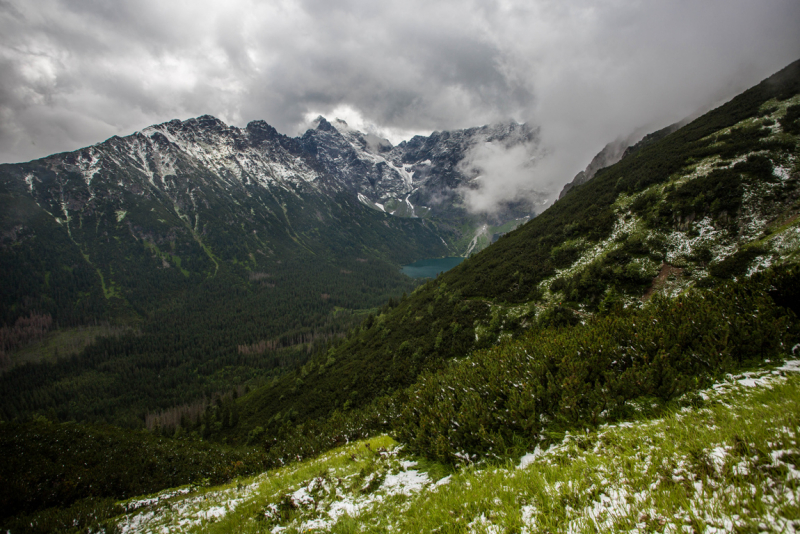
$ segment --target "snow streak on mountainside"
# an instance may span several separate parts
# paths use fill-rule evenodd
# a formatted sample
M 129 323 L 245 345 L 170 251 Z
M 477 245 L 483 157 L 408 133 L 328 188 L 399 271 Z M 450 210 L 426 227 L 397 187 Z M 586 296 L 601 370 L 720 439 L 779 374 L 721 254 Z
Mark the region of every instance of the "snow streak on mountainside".
M 175 120 L 146 128 L 127 137 L 113 137 L 102 143 L 70 153 L 55 155 L 42 160 L 50 170 L 67 174 L 77 172 L 85 181 L 90 199 L 94 198 L 93 184 L 98 177 L 116 175 L 122 170 L 135 171 L 126 181 L 115 178 L 116 185 L 138 189 L 150 186 L 175 196 L 176 189 L 193 190 L 190 184 L 179 185 L 179 176 L 200 174 L 214 178 L 226 188 L 254 185 L 292 190 L 309 185 L 321 192 L 350 192 L 368 206 L 394 215 L 416 217 L 430 215 L 467 215 L 462 202 L 463 191 L 478 188 L 477 178 L 485 187 L 501 177 L 477 176 L 477 171 L 464 164 L 471 151 L 489 143 L 503 150 L 518 148 L 532 154 L 538 146 L 537 131 L 528 125 L 512 122 L 449 132 L 435 132 L 429 137 L 417 136 L 394 147 L 387 140 L 355 130 L 339 119 L 331 123 L 321 116 L 314 123 L 315 127 L 298 138 L 285 137 L 263 121 L 250 122 L 245 128 L 230 127 L 208 115 L 184 121 Z M 41 188 L 42 178 L 33 173 L 25 176 L 29 190 L 34 196 Z M 531 215 L 531 204 L 521 201 L 513 209 L 515 217 Z
M 308 130 L 299 141 L 343 187 L 356 191 L 360 200 L 372 208 L 399 216 L 422 217 L 430 215 L 459 221 L 472 214 L 464 202 L 464 192 L 478 190 L 482 185 L 490 187 L 506 177 L 492 174 L 480 176 L 479 170 L 469 165 L 470 156 L 475 150 L 485 146 L 497 147 L 501 154 L 513 149 L 521 152 L 530 160 L 538 147 L 538 132 L 528 125 L 511 121 L 482 127 L 450 132 L 435 132 L 428 137 L 417 136 L 394 147 L 388 140 L 352 129 L 345 122 L 338 119 L 331 123 L 319 116 L 315 121 L 315 129 Z M 511 214 L 495 213 L 494 223 L 532 214 L 533 205 L 525 199 L 517 203 Z
M 227 185 L 257 183 L 262 185 L 291 184 L 314 181 L 319 174 L 313 169 L 314 164 L 294 141 L 279 134 L 263 121 L 251 122 L 244 130 L 228 126 L 213 117 L 203 116 L 182 122 L 177 120 L 150 127 L 125 138 L 114 137 L 103 143 L 68 155 L 64 158 L 65 166 L 74 161 L 89 183 L 98 170 L 98 160 L 104 156 L 106 170 L 112 165 L 136 169 L 148 177 L 151 184 L 170 189 L 169 177 L 196 171 L 211 172 Z
M 318 118 L 311 129 L 297 139 L 284 136 L 263 121 L 253 121 L 244 128 L 231 127 L 208 115 L 184 121 L 175 120 L 149 127 L 126 137 L 113 137 L 97 145 L 23 164 L 3 166 L 6 172 L 25 182 L 24 187 L 40 206 L 71 232 L 71 222 L 79 214 L 106 211 L 108 200 L 120 221 L 134 208 L 135 197 L 162 202 L 196 232 L 202 232 L 199 212 L 216 204 L 212 197 L 267 195 L 285 208 L 284 194 L 299 200 L 312 196 L 323 203 L 342 194 L 373 209 L 400 217 L 423 218 L 434 217 L 443 224 L 440 237 L 452 243 L 455 234 L 455 252 L 475 251 L 488 245 L 489 239 L 479 238 L 487 224 L 493 228 L 489 233 L 504 232 L 534 215 L 536 204 L 526 197 L 505 202 L 490 213 L 476 213 L 464 198 L 479 196 L 503 180 L 502 169 L 481 168 L 474 162 L 475 153 L 502 155 L 510 152 L 531 161 L 538 147 L 538 132 L 528 125 L 512 122 L 417 137 L 393 147 L 389 141 L 350 128 L 344 121 Z

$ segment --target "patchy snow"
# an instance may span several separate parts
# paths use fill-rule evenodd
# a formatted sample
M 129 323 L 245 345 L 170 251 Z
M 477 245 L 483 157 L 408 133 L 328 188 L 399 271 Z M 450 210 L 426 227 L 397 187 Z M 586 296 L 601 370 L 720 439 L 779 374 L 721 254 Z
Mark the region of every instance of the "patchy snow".
M 555 274 L 543 280 L 539 284 L 539 288 L 547 294 L 550 294 L 550 287 L 553 281 L 559 278 L 569 277 L 586 267 L 604 254 L 609 252 L 621 246 L 618 242 L 619 237 L 624 234 L 631 234 L 637 229 L 641 222 L 638 218 L 628 213 L 618 215 L 610 236 L 583 251 L 580 258 L 568 267 L 557 270 Z M 584 246 L 588 243 L 582 240 L 574 245 L 577 246 Z
M 264 187 L 278 186 L 288 191 L 293 191 L 286 185 L 314 182 L 318 176 L 303 160 L 280 149 L 274 149 L 269 146 L 255 145 L 242 141 L 249 140 L 249 132 L 234 127 L 212 132 L 194 128 L 178 121 L 145 128 L 138 137 L 139 143 L 135 156 L 141 163 L 144 172 L 150 176 L 151 184 L 156 173 L 162 178 L 178 174 L 175 164 L 181 159 L 191 167 L 200 168 L 205 167 L 214 172 L 225 183 L 232 184 L 254 182 Z M 157 164 L 151 169 L 147 156 Z M 161 136 L 167 139 L 165 144 Z
M 715 228 L 713 220 L 709 216 L 693 223 L 693 231 L 697 234 L 692 238 L 686 231 L 671 231 L 664 236 L 667 244 L 666 262 L 672 264 L 679 264 L 701 248 L 709 248 L 716 261 L 720 261 L 736 252 L 738 248 L 737 243 L 730 238 L 727 231 Z
M 774 216 L 786 208 L 785 201 L 775 200 L 785 198 L 795 185 L 788 183 L 796 178 L 796 155 L 776 151 L 759 150 L 724 160 L 718 155 L 713 155 L 691 165 L 671 176 L 667 183 L 657 184 L 632 195 L 620 194 L 613 205 L 617 218 L 612 237 L 589 247 L 574 264 L 541 281 L 539 286 L 548 301 L 555 296 L 548 290 L 554 280 L 575 275 L 601 256 L 620 246 L 614 239 L 623 232 L 640 237 L 646 243 L 653 241 L 665 244 L 665 262 L 673 267 L 686 268 L 686 273 L 670 282 L 661 284 L 656 290 L 670 297 L 674 297 L 708 274 L 708 264 L 697 259 L 697 253 L 706 249 L 711 255 L 710 265 L 717 264 L 753 242 L 765 245 L 765 252 L 751 261 L 745 274 L 749 276 L 766 269 L 777 263 L 797 258 L 800 247 L 800 224 L 795 222 L 765 238 L 769 224 L 775 224 Z M 639 197 L 650 195 L 665 197 L 668 187 L 673 189 L 693 180 L 707 176 L 716 169 L 730 169 L 754 155 L 765 155 L 773 161 L 774 180 L 742 180 L 742 205 L 735 215 L 736 229 L 706 216 L 698 220 L 683 220 L 681 229 L 655 230 L 638 220 L 630 208 Z M 710 135 L 708 139 L 716 144 L 718 136 L 731 132 L 731 128 L 761 124 L 762 119 L 747 119 L 738 124 Z M 638 260 L 640 272 L 650 272 L 653 267 L 647 258 Z M 775 103 L 774 119 L 785 113 L 786 103 Z M 587 246 L 587 242 L 576 242 L 577 247 Z
M 495 525 L 482 513 L 481 515 L 477 517 L 467 525 L 468 532 L 472 534 L 500 534 L 503 532 L 499 526 Z
M 415 208 L 413 204 L 409 201 L 410 194 L 405 197 L 404 201 L 409 208 L 410 209 L 411 217 L 416 218 L 418 217 L 415 212 Z
M 173 498 L 180 495 L 184 495 L 192 491 L 192 487 L 185 487 L 174 490 L 169 490 L 160 493 L 153 497 L 136 500 L 130 500 L 124 503 L 125 510 L 132 511 L 144 507 L 155 505 Z
M 449 484 L 452 478 L 452 474 L 440 479 L 440 480 L 433 484 L 432 488 L 436 488 Z
M 393 475 L 387 475 L 380 489 L 387 495 L 395 495 L 399 494 L 410 495 L 419 491 L 429 485 L 431 481 L 427 474 L 416 470 L 409 470 Z
M 313 477 L 275 493 L 265 492 L 271 475 L 263 474 L 247 486 L 208 491 L 185 488 L 123 503 L 130 512 L 117 523 L 122 533 L 181 532 L 222 520 L 244 503 L 267 502 L 262 508 L 266 531 L 329 531 L 345 516 L 357 519 L 367 514 L 373 522 L 384 506 L 396 513 L 408 513 L 416 499 L 425 499 L 437 492 L 461 491 L 475 483 L 481 484 L 481 477 L 526 477 L 543 467 L 586 460 L 587 455 L 603 455 L 606 436 L 644 426 L 642 444 L 647 444 L 655 433 L 664 438 L 664 419 L 634 423 L 627 421 L 600 426 L 593 447 L 585 448 L 583 433 L 565 433 L 564 439 L 545 448 L 538 446 L 515 465 L 483 468 L 473 462 L 466 477 L 452 474 L 434 483 L 430 476 L 418 468 L 417 461 L 397 457 L 401 447 L 368 453 L 373 471 L 366 475 L 355 463 L 352 468 L 329 468 L 326 475 Z M 649 487 L 635 487 L 612 468 L 599 464 L 585 472 L 590 487 L 577 480 L 546 482 L 542 492 L 558 502 L 581 502 L 575 507 L 567 506 L 562 532 L 606 531 L 649 532 L 679 533 L 686 532 L 692 516 L 701 518 L 707 532 L 728 532 L 748 525 L 740 515 L 728 515 L 723 511 L 739 500 L 762 492 L 765 511 L 760 518 L 793 533 L 795 524 L 778 512 L 785 503 L 797 503 L 796 481 L 800 480 L 800 467 L 792 463 L 800 452 L 797 448 L 777 447 L 767 452 L 772 473 L 783 473 L 786 482 L 759 489 L 745 481 L 756 469 L 757 456 L 738 456 L 729 444 L 719 443 L 709 446 L 702 454 L 716 475 L 698 475 L 689 456 L 655 456 L 644 447 L 623 461 L 635 461 L 639 472 L 653 475 Z M 752 371 L 729 376 L 700 394 L 724 405 L 724 396 L 741 388 L 772 387 L 788 374 L 800 372 L 800 359 L 794 359 L 772 370 Z M 509 503 L 496 495 L 463 524 L 467 532 L 495 533 L 506 532 L 501 523 Z M 663 484 L 683 485 L 688 501 L 672 518 L 656 514 L 653 499 Z M 522 533 L 530 534 L 548 523 L 545 509 L 533 502 L 522 502 L 517 509 Z M 321 467 L 338 455 L 351 456 L 349 450 L 324 454 L 310 463 Z M 728 487 L 717 482 L 726 472 L 745 479 L 740 485 Z M 776 434 L 796 439 L 797 429 L 781 426 L 775 428 Z M 393 518 L 381 516 L 378 520 L 386 531 L 395 530 Z M 290 521 L 282 522 L 280 505 L 291 502 Z M 298 467 L 288 467 L 284 475 L 289 477 Z M 694 407 L 675 415 L 680 418 Z
M 633 493 L 628 481 L 619 477 L 602 478 L 589 491 L 598 486 L 603 489 L 589 506 L 576 509 L 565 507 L 572 518 L 565 527 L 565 532 L 606 531 L 651 532 L 653 522 L 663 528 L 663 532 L 694 532 L 689 520 L 691 516 L 702 518 L 706 532 L 729 532 L 747 527 L 741 515 L 727 515 L 722 511 L 745 496 L 754 497 L 759 490 L 751 484 L 724 487 L 715 482 L 715 477 L 701 478 L 689 468 L 686 456 L 668 460 L 664 466 L 671 470 L 670 481 L 689 488 L 688 514 L 682 517 L 680 510 L 675 517 L 660 517 L 646 505 L 652 500 L 650 493 L 658 489 L 660 482 L 657 477 L 649 489 Z M 800 522 L 774 514 L 784 506 L 796 506 L 799 496 L 792 488 L 795 480 L 800 480 L 800 470 L 783 458 L 795 458 L 800 452 L 796 449 L 780 449 L 768 452 L 772 468 L 783 470 L 787 485 L 777 481 L 771 482 L 769 488 L 762 488 L 766 512 L 763 517 L 780 532 L 796 532 L 795 525 L 800 528 Z M 772 371 L 764 370 L 732 376 L 703 392 L 704 399 L 714 398 L 723 403 L 721 396 L 739 387 L 769 387 L 785 379 L 783 375 L 788 372 L 800 372 L 800 360 L 791 360 Z M 537 446 L 534 453 L 523 456 L 520 465 L 524 469 L 536 469 L 537 464 L 561 464 L 565 457 L 574 460 L 583 455 L 580 447 L 567 447 L 572 438 L 568 433 L 561 443 L 552 446 L 544 452 Z M 710 448 L 705 454 L 718 476 L 724 472 L 731 456 L 732 446 L 720 444 Z M 574 492 L 571 482 L 567 484 L 558 481 L 544 488 L 546 493 L 556 498 L 569 499 Z M 536 518 L 539 513 L 535 505 L 527 505 L 519 508 L 525 527 L 522 531 L 529 532 L 537 527 Z M 743 459 L 729 468 L 735 476 L 747 477 L 754 470 L 749 460 Z M 650 456 L 637 454 L 635 459 L 644 463 L 640 469 L 644 473 L 650 473 Z M 610 430 L 628 428 L 631 424 L 625 422 L 606 426 L 601 438 Z M 797 430 L 784 427 L 776 431 L 794 439 Z M 635 529 L 621 528 L 630 518 L 639 516 Z M 661 419 L 638 424 L 652 427 L 663 423 Z M 770 530 L 765 526 L 759 530 Z
M 29 192 L 33 194 L 33 185 L 34 175 L 30 173 L 23 178 L 28 186 Z
M 536 518 L 539 513 L 535 506 L 530 505 L 526 505 L 521 507 L 521 517 L 522 521 L 525 525 L 525 532 L 529 531 L 526 529 L 536 529 Z
M 122 534 L 174 532 L 179 532 L 211 522 L 220 520 L 243 503 L 248 502 L 265 479 L 265 475 L 260 475 L 250 485 L 204 492 L 193 487 L 188 487 L 163 492 L 153 497 L 123 502 L 122 506 L 130 512 L 118 520 L 117 526 Z
M 796 360 L 789 360 L 785 361 L 783 365 L 776 368 L 776 371 L 800 372 L 800 359 Z M 796 344 L 792 349 L 792 354 L 796 354 L 800 355 L 800 344 Z
M 723 447 L 717 447 L 709 452 L 709 457 L 718 473 L 721 473 L 724 467 L 725 463 L 725 459 L 728 455 L 727 450 Z
M 101 170 L 102 160 L 97 149 L 93 147 L 91 147 L 80 152 L 77 163 L 79 171 L 83 176 L 86 185 L 90 186 L 95 175 Z
M 778 165 L 773 168 L 773 174 L 779 178 L 783 183 L 787 182 L 790 178 L 790 168 Z
M 800 226 L 796 222 L 795 224 L 778 233 L 769 239 L 769 243 L 774 251 L 781 257 L 787 257 L 796 255 L 800 249 Z
M 537 445 L 532 453 L 529 453 L 523 456 L 520 460 L 520 462 L 517 468 L 520 469 L 525 469 L 536 461 L 536 459 L 550 452 L 550 448 L 545 450 L 541 449 L 539 445 Z

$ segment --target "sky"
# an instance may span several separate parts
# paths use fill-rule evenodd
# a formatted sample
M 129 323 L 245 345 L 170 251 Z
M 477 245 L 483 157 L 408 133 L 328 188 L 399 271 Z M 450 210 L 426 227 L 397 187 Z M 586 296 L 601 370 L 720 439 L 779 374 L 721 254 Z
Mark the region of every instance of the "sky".
M 152 124 L 210 114 L 240 128 L 252 120 L 265 120 L 285 135 L 299 135 L 317 115 L 346 120 L 350 125 L 397 142 L 417 134 L 475 126 L 511 119 L 540 127 L 540 164 L 530 179 L 552 187 L 570 180 L 606 143 L 640 130 L 644 134 L 720 104 L 800 57 L 800 3 L 796 0 L 498 0 L 387 0 L 213 0 L 0 0 L 0 163 L 21 162 L 98 143 L 114 135 L 125 136 Z

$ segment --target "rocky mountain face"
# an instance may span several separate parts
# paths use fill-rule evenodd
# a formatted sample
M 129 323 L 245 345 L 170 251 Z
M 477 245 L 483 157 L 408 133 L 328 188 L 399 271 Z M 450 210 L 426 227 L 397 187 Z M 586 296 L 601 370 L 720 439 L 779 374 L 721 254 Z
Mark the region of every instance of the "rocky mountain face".
M 510 122 L 450 132 L 435 132 L 427 137 L 417 136 L 400 144 L 389 152 L 389 158 L 412 173 L 412 188 L 407 199 L 430 210 L 432 214 L 446 217 L 464 215 L 461 205 L 460 190 L 476 188 L 476 172 L 463 164 L 470 152 L 487 143 L 497 144 L 507 149 L 522 146 L 533 152 L 538 144 L 538 130 L 527 124 Z M 532 214 L 533 208 L 530 204 L 518 206 L 506 215 L 497 214 L 500 219 Z
M 475 174 L 465 163 L 472 151 L 487 143 L 497 144 L 506 149 L 523 146 L 533 154 L 538 145 L 538 131 L 529 125 L 509 122 L 455 131 L 435 132 L 429 136 L 418 136 L 394 146 L 387 140 L 352 129 L 343 121 L 337 119 L 332 124 L 320 116 L 315 122 L 316 127 L 306 132 L 300 140 L 301 144 L 342 187 L 354 192 L 362 203 L 377 210 L 403 217 L 435 217 L 459 227 L 466 221 L 476 228 L 487 222 L 500 224 L 516 218 L 534 215 L 534 205 L 523 200 L 509 203 L 498 213 L 474 215 L 463 204 L 463 192 L 478 187 Z
M 157 192 L 164 196 L 180 216 L 198 230 L 197 206 L 209 204 L 203 193 L 203 187 L 221 188 L 231 194 L 253 188 L 282 194 L 335 196 L 344 193 L 379 211 L 402 217 L 440 217 L 458 225 L 475 218 L 463 206 L 461 197 L 463 190 L 477 187 L 468 169 L 461 165 L 471 150 L 483 143 L 497 143 L 507 148 L 523 145 L 535 150 L 538 132 L 528 125 L 511 122 L 450 132 L 435 132 L 428 137 L 417 136 L 394 147 L 386 140 L 354 130 L 338 118 L 332 123 L 319 116 L 314 127 L 298 138 L 286 137 L 263 121 L 250 122 L 245 128 L 230 127 L 210 115 L 184 121 L 175 120 L 150 127 L 123 138 L 114 137 L 102 143 L 73 152 L 55 155 L 27 164 L 2 166 L 5 174 L 22 176 L 30 195 L 51 214 L 68 226 L 75 212 L 94 211 L 103 200 L 118 198 L 112 193 L 117 187 L 148 199 Z M 495 215 L 492 221 L 501 224 L 510 218 L 532 216 L 532 206 L 524 202 L 509 203 L 508 213 Z
M 391 145 L 388 141 L 372 138 L 349 128 L 344 121 L 336 120 L 333 125 L 322 116 L 315 121 L 316 128 L 308 130 L 299 140 L 300 144 L 341 187 L 362 196 L 363 201 L 371 207 L 376 206 L 369 201 L 379 202 L 401 197 L 408 193 L 412 186 L 412 177 L 402 165 L 396 165 L 385 157 Z
M 532 206 L 520 201 L 491 216 L 471 214 L 462 203 L 463 191 L 476 187 L 471 170 L 462 163 L 472 150 L 485 143 L 536 148 L 537 132 L 527 125 L 507 123 L 416 137 L 395 147 L 382 138 L 354 130 L 343 121 L 317 118 L 313 128 L 295 139 L 281 134 L 262 120 L 238 129 L 208 115 L 184 121 L 174 120 L 72 152 L 57 154 L 27 163 L 0 165 L 0 230 L 2 237 L 0 258 L 6 279 L 19 281 L 20 289 L 2 288 L 9 322 L 23 309 L 53 309 L 53 299 L 83 303 L 74 320 L 94 314 L 115 296 L 131 302 L 156 300 L 152 293 L 216 275 L 222 263 L 258 272 L 276 261 L 299 261 L 307 255 L 329 257 L 371 255 L 392 262 L 406 262 L 424 257 L 465 254 L 488 246 L 496 225 L 506 224 L 504 231 L 533 216 Z M 51 282 L 75 289 L 56 298 Z M 159 280 L 153 287 L 141 282 L 154 277 Z M 77 298 L 83 292 L 94 296 Z
M 598 170 L 618 162 L 622 157 L 628 147 L 630 140 L 626 139 L 618 139 L 607 144 L 604 147 L 591 161 L 587 167 L 582 171 L 578 172 L 571 182 L 565 184 L 559 195 L 559 199 L 563 198 L 572 188 L 583 184 L 592 179 Z

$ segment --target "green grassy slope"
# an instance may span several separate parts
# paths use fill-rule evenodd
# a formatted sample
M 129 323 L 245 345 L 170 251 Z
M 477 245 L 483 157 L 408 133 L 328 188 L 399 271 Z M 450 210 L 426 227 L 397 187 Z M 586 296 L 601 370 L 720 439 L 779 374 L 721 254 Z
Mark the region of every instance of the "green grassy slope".
M 592 430 L 553 435 L 523 456 L 463 464 L 456 469 L 411 455 L 386 435 L 351 443 L 319 457 L 212 488 L 199 488 L 183 496 L 172 491 L 122 502 L 129 512 L 109 511 L 102 519 L 131 533 L 170 532 L 332 532 L 473 532 L 578 533 L 603 531 L 702 532 L 793 532 L 798 517 L 797 474 L 800 383 L 796 366 L 787 366 L 783 371 L 757 370 L 734 376 L 659 413 L 657 417 L 640 415 L 629 421 Z

